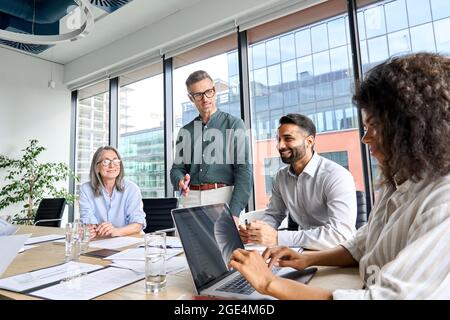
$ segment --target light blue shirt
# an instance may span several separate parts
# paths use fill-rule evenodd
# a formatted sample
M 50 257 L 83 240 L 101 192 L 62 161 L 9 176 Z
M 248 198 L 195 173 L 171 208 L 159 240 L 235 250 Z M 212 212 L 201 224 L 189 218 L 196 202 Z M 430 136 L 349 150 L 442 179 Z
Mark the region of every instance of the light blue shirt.
M 80 188 L 80 197 L 79 201 L 81 221 L 86 224 L 99 224 L 103 222 L 108 221 L 112 223 L 114 227 L 118 228 L 123 227 L 132 223 L 137 223 L 142 224 L 144 230 L 146 226 L 146 222 L 141 193 L 139 187 L 134 183 L 129 181 L 123 180 L 124 190 L 122 193 L 115 188 L 113 190 L 112 197 L 110 198 L 107 191 L 102 188 L 102 196 L 95 197 L 93 190 L 89 182 L 82 184 Z

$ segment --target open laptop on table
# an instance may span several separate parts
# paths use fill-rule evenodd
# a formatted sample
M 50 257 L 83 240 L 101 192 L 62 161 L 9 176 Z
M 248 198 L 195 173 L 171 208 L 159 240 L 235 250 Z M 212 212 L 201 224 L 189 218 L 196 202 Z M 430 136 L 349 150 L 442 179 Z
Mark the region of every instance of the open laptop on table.
M 230 269 L 227 266 L 232 253 L 235 249 L 244 247 L 227 204 L 216 204 L 211 205 L 172 209 L 172 216 L 182 243 L 197 294 L 218 297 L 248 299 L 274 299 L 272 297 L 258 293 L 236 270 Z M 276 271 L 277 275 L 306 283 L 310 280 L 317 269 L 309 268 L 303 271 L 298 271 L 292 268 L 278 268 Z

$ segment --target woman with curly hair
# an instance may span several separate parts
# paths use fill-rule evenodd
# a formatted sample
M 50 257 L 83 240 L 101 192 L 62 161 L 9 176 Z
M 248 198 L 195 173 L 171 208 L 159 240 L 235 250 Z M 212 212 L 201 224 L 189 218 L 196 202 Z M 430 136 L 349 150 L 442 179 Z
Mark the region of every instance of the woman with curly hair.
M 420 53 L 392 59 L 372 69 L 358 87 L 353 99 L 361 110 L 365 132 L 362 141 L 369 146 L 371 153 L 379 162 L 382 177 L 378 198 L 370 215 L 368 223 L 357 232 L 354 238 L 335 248 L 321 251 L 298 253 L 286 247 L 267 248 L 261 257 L 256 251 L 235 250 L 230 261 L 230 266 L 240 271 L 259 292 L 283 299 L 450 299 L 450 150 L 450 58 L 438 54 Z M 360 290 L 337 290 L 333 292 L 311 287 L 294 281 L 277 277 L 270 272 L 272 265 L 293 267 L 300 270 L 310 266 L 359 266 L 360 275 L 366 286 Z

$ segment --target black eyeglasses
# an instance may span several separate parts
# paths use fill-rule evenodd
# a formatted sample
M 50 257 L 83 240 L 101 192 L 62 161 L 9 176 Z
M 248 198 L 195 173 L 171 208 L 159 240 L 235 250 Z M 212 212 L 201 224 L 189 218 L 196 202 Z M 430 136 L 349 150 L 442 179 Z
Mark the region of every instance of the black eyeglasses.
M 203 95 L 207 97 L 207 98 L 211 98 L 214 96 L 215 92 L 215 88 L 214 87 L 212 88 L 207 90 L 203 92 L 191 93 L 190 94 L 190 95 L 193 99 L 197 101 L 201 101 L 203 99 Z
M 119 166 L 121 162 L 121 160 L 119 159 L 112 159 L 114 160 L 104 159 L 106 160 L 99 161 L 98 164 L 102 163 L 101 164 L 105 167 L 107 167 L 111 164 L 113 164 L 115 166 Z

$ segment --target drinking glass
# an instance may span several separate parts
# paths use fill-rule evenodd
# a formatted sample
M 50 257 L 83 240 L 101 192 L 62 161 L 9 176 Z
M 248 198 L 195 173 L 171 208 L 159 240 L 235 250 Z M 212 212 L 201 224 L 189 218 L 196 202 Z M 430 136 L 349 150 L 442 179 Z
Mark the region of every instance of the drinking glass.
M 166 263 L 165 259 L 166 251 L 166 232 L 153 232 L 145 235 L 145 286 L 146 292 L 151 292 L 153 293 L 158 292 L 165 288 L 166 282 Z

